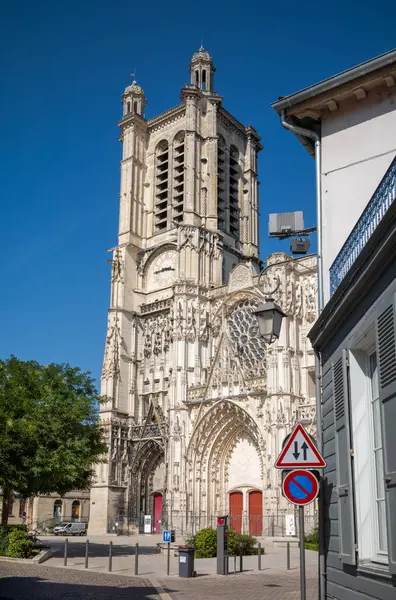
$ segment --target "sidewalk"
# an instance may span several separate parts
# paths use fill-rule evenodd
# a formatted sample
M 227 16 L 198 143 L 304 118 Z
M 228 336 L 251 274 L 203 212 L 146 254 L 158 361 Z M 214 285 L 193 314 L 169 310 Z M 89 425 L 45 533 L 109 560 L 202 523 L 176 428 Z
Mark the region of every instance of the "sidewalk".
M 167 554 L 157 553 L 156 544 L 161 541 L 160 536 L 123 536 L 111 538 L 103 536 L 89 540 L 89 557 L 88 570 L 85 570 L 85 538 L 68 538 L 68 553 L 67 568 L 75 569 L 93 572 L 108 573 L 109 540 L 113 542 L 112 551 L 112 572 L 121 575 L 133 576 L 135 565 L 135 544 L 139 542 L 138 572 L 139 576 L 167 579 Z M 247 556 L 243 558 L 243 572 L 252 574 L 257 573 L 267 574 L 288 573 L 286 569 L 286 547 L 269 546 L 265 548 L 266 554 L 261 557 L 261 571 L 258 570 L 258 556 Z M 64 552 L 65 538 L 50 537 L 41 538 L 55 549 L 55 555 L 45 562 L 45 566 L 64 567 Z M 195 559 L 195 569 L 198 576 L 216 576 L 216 559 Z M 318 556 L 316 552 L 306 551 L 306 560 L 307 570 L 316 571 Z M 291 548 L 291 572 L 299 569 L 299 551 L 294 543 Z M 178 559 L 171 550 L 170 569 L 170 577 L 178 577 Z M 234 573 L 234 557 L 229 557 L 229 572 Z M 240 558 L 236 557 L 236 569 L 238 574 L 240 567 Z
M 295 569 L 290 571 L 283 571 L 281 575 L 263 571 L 252 575 L 248 572 L 235 575 L 200 577 L 190 579 L 171 577 L 160 579 L 153 577 L 126 577 L 116 573 L 98 573 L 93 570 L 75 570 L 71 568 L 56 568 L 38 565 L 2 562 L 0 566 L 0 588 L 3 600 L 29 600 L 33 599 L 48 600 L 221 600 L 293 600 L 299 599 L 299 571 Z M 311 566 L 307 571 L 307 600 L 317 600 L 317 568 L 313 574 Z

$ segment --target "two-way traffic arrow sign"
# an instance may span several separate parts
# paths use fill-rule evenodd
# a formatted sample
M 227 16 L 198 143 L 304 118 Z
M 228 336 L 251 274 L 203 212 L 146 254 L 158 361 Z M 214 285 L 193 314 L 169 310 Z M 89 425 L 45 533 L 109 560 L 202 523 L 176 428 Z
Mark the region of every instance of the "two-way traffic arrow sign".
M 305 429 L 301 424 L 297 424 L 284 447 L 274 466 L 279 469 L 294 468 L 322 468 L 326 466 L 326 463 Z

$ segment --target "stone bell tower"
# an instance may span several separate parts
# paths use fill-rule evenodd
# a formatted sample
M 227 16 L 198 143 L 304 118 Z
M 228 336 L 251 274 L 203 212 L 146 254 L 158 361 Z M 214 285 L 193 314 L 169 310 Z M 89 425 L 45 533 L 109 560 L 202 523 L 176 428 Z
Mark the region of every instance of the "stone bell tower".
M 118 244 L 113 250 L 110 305 L 101 386 L 106 401 L 101 407 L 101 418 L 105 427 L 109 449 L 107 462 L 98 466 L 95 485 L 92 489 L 90 532 L 105 532 L 121 519 L 138 522 L 144 514 L 152 514 L 154 530 L 158 529 L 161 514 L 186 510 L 187 485 L 184 458 L 192 426 L 186 401 L 188 387 L 202 384 L 207 377 L 213 354 L 211 327 L 212 312 L 211 293 L 228 281 L 229 274 L 236 265 L 248 263 L 253 270 L 258 263 L 258 205 L 257 154 L 261 148 L 259 136 L 252 127 L 243 125 L 222 107 L 223 99 L 214 89 L 215 68 L 210 55 L 202 46 L 190 61 L 190 83 L 181 88 L 181 103 L 150 119 L 145 118 L 146 98 L 141 87 L 134 81 L 122 94 L 123 114 L 119 124 L 122 149 Z

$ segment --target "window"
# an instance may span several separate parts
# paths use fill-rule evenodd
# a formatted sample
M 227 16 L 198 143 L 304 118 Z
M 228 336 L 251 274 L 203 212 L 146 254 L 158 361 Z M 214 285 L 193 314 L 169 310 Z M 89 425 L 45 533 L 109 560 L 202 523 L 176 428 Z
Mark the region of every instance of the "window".
M 355 349 L 350 352 L 350 366 L 349 370 L 351 405 L 351 414 L 353 457 L 353 468 L 355 487 L 355 514 L 358 556 L 360 562 L 374 562 L 387 563 L 387 535 L 383 455 L 381 423 L 377 355 L 375 349 L 375 333 L 373 327 L 364 337 L 363 341 Z
M 62 516 L 62 501 L 60 500 L 56 500 L 54 503 L 53 512 L 54 521 L 61 520 Z
M 25 516 L 26 504 L 26 500 L 22 498 L 21 498 L 19 502 L 19 517 L 21 517 Z
M 138 112 L 138 104 L 136 100 L 134 103 L 134 113 L 137 114 Z
M 202 73 L 202 90 L 206 91 L 206 70 L 203 70 Z
M 73 520 L 81 518 L 80 517 L 80 501 L 76 500 L 72 502 L 72 518 Z

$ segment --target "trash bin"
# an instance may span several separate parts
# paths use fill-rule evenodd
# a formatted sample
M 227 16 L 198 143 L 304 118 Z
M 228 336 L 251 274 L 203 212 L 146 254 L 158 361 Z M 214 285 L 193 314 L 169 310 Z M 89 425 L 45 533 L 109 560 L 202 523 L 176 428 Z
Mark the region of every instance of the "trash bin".
M 195 577 L 194 564 L 194 559 L 195 547 L 178 547 L 179 557 L 179 577 Z

